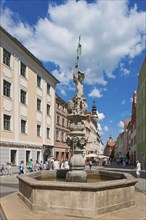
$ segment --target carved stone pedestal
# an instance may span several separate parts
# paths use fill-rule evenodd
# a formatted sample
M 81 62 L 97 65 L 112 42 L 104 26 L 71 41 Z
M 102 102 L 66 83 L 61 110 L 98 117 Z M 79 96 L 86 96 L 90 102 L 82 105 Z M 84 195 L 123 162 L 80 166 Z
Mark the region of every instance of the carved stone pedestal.
M 74 155 L 71 158 L 69 162 L 70 170 L 71 171 L 67 172 L 66 177 L 66 181 L 69 182 L 87 182 L 87 173 L 84 171 L 83 171 L 85 164 L 85 162 L 82 156 L 82 150 L 74 151 Z
M 67 172 L 66 177 L 66 182 L 87 182 L 87 173 L 85 171 L 81 170 L 75 170 Z

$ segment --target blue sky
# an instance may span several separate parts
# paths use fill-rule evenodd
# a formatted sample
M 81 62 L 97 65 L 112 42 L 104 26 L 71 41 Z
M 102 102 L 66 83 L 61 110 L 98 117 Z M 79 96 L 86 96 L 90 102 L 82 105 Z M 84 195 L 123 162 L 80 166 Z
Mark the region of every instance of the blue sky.
M 11 35 L 15 37 L 40 60 L 42 61 L 44 65 L 55 77 L 59 79 L 61 83 L 56 88 L 56 92 L 66 101 L 70 100 L 75 93 L 75 86 L 72 80 L 72 71 L 76 61 L 76 52 L 79 34 L 81 35 L 82 53 L 79 63 L 79 70 L 85 72 L 86 76 L 84 83 L 84 93 L 88 103 L 88 111 L 91 111 L 93 100 L 95 100 L 99 117 L 99 132 L 104 143 L 107 143 L 110 133 L 115 140 L 123 129 L 123 120 L 127 119 L 131 117 L 133 90 L 137 90 L 138 82 L 138 76 L 145 56 L 146 14 L 146 0 L 104 0 L 94 1 L 90 0 L 86 1 L 79 1 L 71 0 L 67 1 L 59 0 L 1 0 L 1 24 Z

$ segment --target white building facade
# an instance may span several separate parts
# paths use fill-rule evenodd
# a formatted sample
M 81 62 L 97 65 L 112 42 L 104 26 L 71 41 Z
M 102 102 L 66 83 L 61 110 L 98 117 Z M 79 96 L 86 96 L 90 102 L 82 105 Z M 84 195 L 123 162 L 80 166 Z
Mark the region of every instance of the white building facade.
M 9 163 L 13 165 L 18 165 L 22 159 L 26 163 L 31 159 L 40 161 L 41 160 L 46 160 L 48 156 L 53 156 L 54 138 L 55 124 L 54 124 L 55 92 L 55 86 L 59 81 L 45 69 L 40 61 L 32 54 L 18 41 L 14 38 L 2 28 L 0 28 L 1 41 L 0 44 L 0 92 L 0 107 L 1 111 L 0 118 L 0 163 L 4 164 Z

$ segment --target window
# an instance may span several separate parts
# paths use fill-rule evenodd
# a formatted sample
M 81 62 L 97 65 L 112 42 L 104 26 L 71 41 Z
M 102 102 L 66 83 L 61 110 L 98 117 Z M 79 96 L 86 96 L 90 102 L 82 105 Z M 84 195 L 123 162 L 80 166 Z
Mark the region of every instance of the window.
M 4 130 L 9 130 L 10 132 L 10 128 L 11 116 L 7 115 L 4 114 Z
M 47 94 L 50 94 L 50 86 L 47 82 Z
M 27 164 L 30 160 L 30 154 L 31 152 L 30 151 L 26 151 L 26 162 Z
M 21 75 L 24 77 L 26 77 L 26 65 L 21 62 Z
M 63 106 L 63 110 L 65 113 L 65 106 Z
M 11 55 L 7 50 L 3 49 L 3 63 L 10 67 L 10 59 Z
M 37 75 L 37 85 L 40 89 L 41 85 L 41 77 Z
M 4 80 L 3 83 L 3 95 L 8 96 L 6 97 L 10 97 L 11 93 L 10 95 L 11 86 L 11 83 L 7 82 L 9 81 Z
M 58 129 L 56 129 L 56 140 L 58 140 L 59 142 L 60 138 L 60 130 Z
M 66 119 L 62 118 L 62 125 L 64 128 L 65 124 L 65 120 Z
M 47 139 L 51 138 L 50 137 L 50 128 L 47 128 Z
M 40 161 L 40 151 L 37 151 L 37 161 Z
M 62 131 L 62 135 L 61 139 L 63 143 L 65 139 L 64 136 L 65 138 L 65 133 L 63 132 Z
M 26 121 L 25 120 L 21 120 L 21 133 L 25 134 L 26 132 Z
M 41 126 L 39 125 L 37 125 L 37 136 L 40 137 Z
M 21 91 L 21 98 L 20 96 L 21 102 L 22 104 L 26 104 L 26 92 L 22 90 Z
M 39 99 L 37 99 L 37 110 L 40 111 L 41 111 L 41 100 Z
M 60 108 L 60 103 L 58 102 L 57 104 L 57 108 L 61 109 Z
M 61 117 L 57 116 L 57 124 L 60 124 L 60 118 Z
M 47 104 L 47 115 L 50 115 L 50 106 L 51 105 Z

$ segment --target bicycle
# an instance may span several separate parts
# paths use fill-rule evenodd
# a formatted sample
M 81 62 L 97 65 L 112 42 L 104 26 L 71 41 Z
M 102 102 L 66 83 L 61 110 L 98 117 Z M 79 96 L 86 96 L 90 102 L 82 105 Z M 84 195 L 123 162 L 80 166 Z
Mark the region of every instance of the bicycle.
M 9 171 L 7 167 L 5 167 L 2 163 L 0 166 L 1 166 L 0 169 L 0 175 L 8 175 L 9 173 Z

